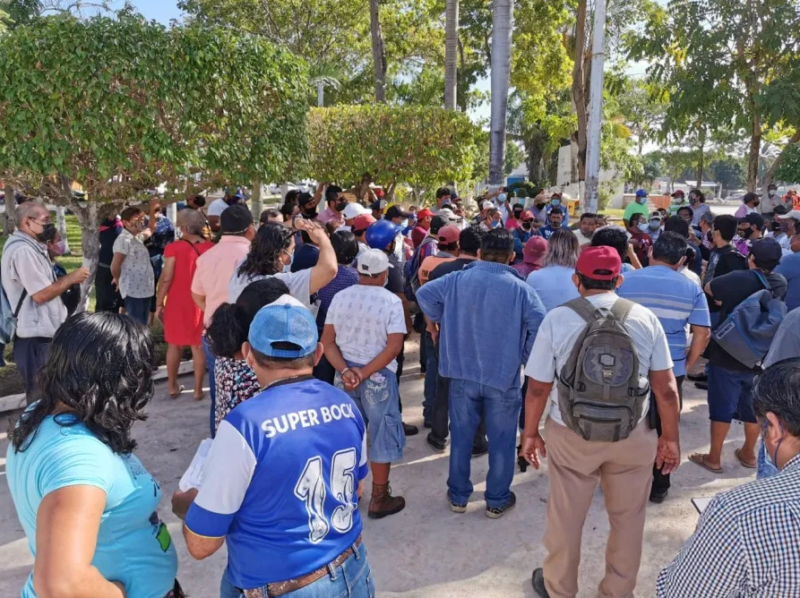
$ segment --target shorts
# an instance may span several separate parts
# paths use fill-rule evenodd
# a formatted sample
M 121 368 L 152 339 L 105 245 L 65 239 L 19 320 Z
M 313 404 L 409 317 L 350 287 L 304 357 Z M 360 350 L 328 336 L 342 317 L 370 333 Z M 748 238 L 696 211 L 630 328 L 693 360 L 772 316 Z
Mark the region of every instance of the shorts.
M 746 423 L 758 423 L 753 408 L 753 389 L 755 374 L 751 372 L 742 372 L 729 370 L 709 363 L 708 370 L 708 392 L 709 420 L 719 422 L 730 423 L 734 418 Z
M 354 391 L 345 391 L 354 400 L 367 424 L 370 463 L 391 463 L 401 459 L 406 440 L 399 407 L 399 391 L 396 374 L 385 367 L 364 381 Z M 336 387 L 345 390 L 338 371 L 334 382 Z M 348 367 L 362 367 L 357 364 L 348 362 Z

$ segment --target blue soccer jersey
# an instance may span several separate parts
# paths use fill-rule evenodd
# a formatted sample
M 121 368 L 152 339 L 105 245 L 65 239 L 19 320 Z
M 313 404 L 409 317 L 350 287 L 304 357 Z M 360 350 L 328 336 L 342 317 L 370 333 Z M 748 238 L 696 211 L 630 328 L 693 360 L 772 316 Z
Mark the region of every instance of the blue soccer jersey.
M 203 485 L 186 518 L 186 526 L 195 534 L 208 537 L 226 537 L 228 552 L 227 579 L 236 587 L 250 589 L 303 576 L 329 563 L 356 541 L 362 529 L 356 494 L 359 484 L 368 474 L 365 424 L 355 404 L 346 393 L 314 378 L 297 382 L 273 386 L 237 406 L 222 422 L 203 468 Z

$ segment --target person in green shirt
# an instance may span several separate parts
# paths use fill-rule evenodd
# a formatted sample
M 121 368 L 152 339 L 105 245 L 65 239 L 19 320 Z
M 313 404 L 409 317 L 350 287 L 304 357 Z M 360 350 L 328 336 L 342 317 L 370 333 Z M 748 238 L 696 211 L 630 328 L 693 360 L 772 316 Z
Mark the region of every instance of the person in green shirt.
M 623 218 L 626 229 L 631 227 L 630 221 L 633 214 L 637 213 L 642 215 L 646 221 L 649 215 L 648 205 L 647 207 L 648 199 L 648 193 L 643 189 L 639 189 L 636 193 L 636 201 L 628 205 L 624 213 Z

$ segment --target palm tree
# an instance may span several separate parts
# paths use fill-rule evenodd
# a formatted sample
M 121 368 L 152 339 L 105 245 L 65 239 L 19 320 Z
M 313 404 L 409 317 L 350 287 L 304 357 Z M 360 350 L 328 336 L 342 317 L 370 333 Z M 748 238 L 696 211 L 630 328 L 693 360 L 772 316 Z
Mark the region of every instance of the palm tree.
M 493 21 L 491 63 L 491 109 L 489 183 L 493 185 L 503 184 L 504 176 L 506 133 L 506 118 L 508 102 L 508 94 L 510 82 L 510 66 L 513 25 L 513 0 L 493 0 Z
M 452 110 L 456 110 L 457 94 L 457 61 L 459 26 L 459 0 L 446 0 L 446 34 L 445 57 L 445 109 Z
M 380 9 L 379 0 L 370 0 L 370 17 L 375 83 L 376 101 L 380 103 L 386 103 L 385 90 L 386 72 L 387 68 L 386 61 L 385 47 L 380 24 Z

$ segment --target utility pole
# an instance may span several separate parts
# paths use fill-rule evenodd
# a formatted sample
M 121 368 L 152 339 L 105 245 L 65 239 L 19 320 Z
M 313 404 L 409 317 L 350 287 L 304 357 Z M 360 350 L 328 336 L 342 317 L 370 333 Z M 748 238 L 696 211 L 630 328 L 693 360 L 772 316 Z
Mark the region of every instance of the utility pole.
M 585 194 L 586 198 L 586 210 L 593 213 L 597 213 L 598 201 L 602 116 L 605 45 L 606 13 L 606 0 L 595 0 L 594 22 L 593 31 L 590 88 L 590 110 L 588 122 Z

